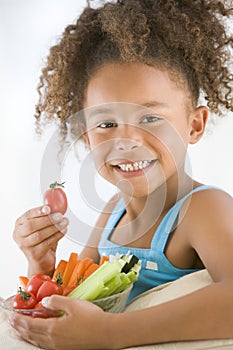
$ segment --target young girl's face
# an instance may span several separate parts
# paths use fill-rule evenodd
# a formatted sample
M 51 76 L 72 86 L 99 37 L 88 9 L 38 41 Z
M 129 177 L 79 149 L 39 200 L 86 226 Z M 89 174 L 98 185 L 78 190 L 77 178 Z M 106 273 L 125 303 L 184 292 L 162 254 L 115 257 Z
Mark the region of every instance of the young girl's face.
M 163 183 L 177 179 L 183 172 L 187 146 L 190 141 L 193 120 L 191 110 L 191 103 L 185 90 L 178 86 L 169 76 L 168 72 L 157 69 L 140 63 L 134 64 L 108 64 L 100 68 L 89 81 L 85 97 L 86 139 L 92 152 L 96 167 L 102 176 L 128 194 L 136 196 L 144 196 L 155 190 Z

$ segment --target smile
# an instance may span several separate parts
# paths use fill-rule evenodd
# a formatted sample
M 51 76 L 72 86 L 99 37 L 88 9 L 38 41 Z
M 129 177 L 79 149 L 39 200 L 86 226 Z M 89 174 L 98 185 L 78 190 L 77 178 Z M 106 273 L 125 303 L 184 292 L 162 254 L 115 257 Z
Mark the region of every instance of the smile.
M 118 164 L 117 167 L 120 168 L 121 171 L 126 172 L 132 172 L 145 169 L 146 168 L 153 162 L 155 161 L 153 160 L 144 160 L 142 161 L 138 161 L 131 163 L 126 163 Z

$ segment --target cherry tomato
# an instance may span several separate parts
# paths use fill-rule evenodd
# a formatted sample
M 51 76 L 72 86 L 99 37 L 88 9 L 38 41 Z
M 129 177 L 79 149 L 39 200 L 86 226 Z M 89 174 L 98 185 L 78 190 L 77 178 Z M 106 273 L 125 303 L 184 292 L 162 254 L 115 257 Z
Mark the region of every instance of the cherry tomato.
M 46 308 L 42 305 L 42 301 L 39 301 L 39 303 L 38 301 L 34 307 L 34 309 L 44 309 Z
M 41 301 L 37 303 L 34 308 L 35 312 L 32 312 L 32 317 L 37 318 L 46 318 L 53 317 L 57 316 L 57 315 L 56 311 L 48 309 L 43 306 Z
M 25 290 L 29 293 L 33 293 L 31 294 L 37 295 L 38 290 L 43 283 L 48 280 L 51 280 L 50 276 L 49 276 L 45 274 L 36 274 L 30 279 L 27 285 L 27 289 Z
M 54 294 L 62 295 L 63 294 L 63 290 L 62 286 L 55 281 L 51 280 L 47 280 L 41 285 L 38 291 L 36 296 L 38 302 L 42 300 L 45 297 L 50 296 Z
M 21 287 L 20 286 L 18 293 L 14 296 L 13 301 L 12 307 L 15 309 L 33 309 L 37 302 L 37 300 L 34 294 L 23 291 Z
M 44 195 L 44 204 L 49 206 L 51 210 L 51 213 L 58 212 L 62 213 L 64 215 L 67 209 L 68 204 L 67 203 L 67 198 L 65 193 L 62 188 L 64 188 L 64 182 L 62 183 L 58 183 L 57 181 L 54 183 L 50 184 L 50 189 L 47 190 Z

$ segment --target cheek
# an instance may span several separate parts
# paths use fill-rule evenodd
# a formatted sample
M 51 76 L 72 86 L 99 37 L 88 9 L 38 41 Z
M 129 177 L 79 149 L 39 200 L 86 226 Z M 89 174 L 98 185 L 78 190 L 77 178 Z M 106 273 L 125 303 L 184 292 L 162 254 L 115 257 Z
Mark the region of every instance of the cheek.
M 105 156 L 104 156 L 103 152 L 101 152 L 99 147 L 97 145 L 96 147 L 91 149 L 91 153 L 92 157 L 93 160 L 97 171 L 100 172 L 101 172 L 101 168 L 103 167 L 104 163 Z
M 105 164 L 109 150 L 109 145 L 108 147 L 109 142 L 105 141 L 103 141 L 101 137 L 96 136 L 89 138 L 90 143 L 90 147 L 89 148 L 97 171 L 100 173 L 102 172 L 102 169 Z
M 88 135 L 89 143 L 91 151 L 95 151 L 97 149 L 95 148 L 100 148 L 104 145 L 106 145 L 106 143 L 111 141 L 111 139 L 109 135 L 109 133 L 103 133 L 99 132 L 99 133 L 92 130 L 88 132 Z
M 167 166 L 172 163 L 177 166 L 182 163 L 185 157 L 187 149 L 187 141 L 183 135 L 177 131 L 177 129 L 171 124 L 167 123 L 161 127 L 157 128 L 153 134 L 154 138 L 150 136 L 151 141 L 154 145 L 160 156 L 162 161 L 163 161 L 165 166 Z

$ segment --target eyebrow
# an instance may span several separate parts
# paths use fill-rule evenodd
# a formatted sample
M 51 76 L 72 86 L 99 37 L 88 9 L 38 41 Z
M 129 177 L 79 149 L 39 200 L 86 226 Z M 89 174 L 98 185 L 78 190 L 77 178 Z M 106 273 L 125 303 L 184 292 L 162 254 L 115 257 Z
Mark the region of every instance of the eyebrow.
M 97 114 L 103 114 L 110 113 L 113 111 L 109 108 L 104 108 L 105 107 L 101 108 L 98 108 L 91 111 L 87 111 L 89 117 L 91 117 Z
M 168 104 L 164 102 L 154 101 L 149 101 L 147 102 L 138 104 L 141 106 L 150 108 L 153 107 L 166 107 L 170 106 Z
M 168 107 L 168 104 L 163 102 L 153 101 L 146 101 L 148 102 L 136 103 L 130 103 L 126 102 L 125 103 L 148 108 L 159 107 Z M 100 107 L 93 110 L 87 111 L 88 115 L 88 117 L 92 117 L 98 114 L 99 115 L 108 113 L 112 113 L 113 110 L 111 108 L 105 107 Z M 120 102 L 120 103 L 124 103 L 125 102 Z M 114 104 L 116 103 L 118 102 L 114 102 Z M 91 107 L 90 109 L 92 109 Z

